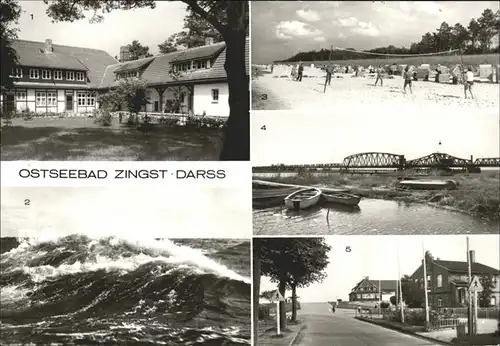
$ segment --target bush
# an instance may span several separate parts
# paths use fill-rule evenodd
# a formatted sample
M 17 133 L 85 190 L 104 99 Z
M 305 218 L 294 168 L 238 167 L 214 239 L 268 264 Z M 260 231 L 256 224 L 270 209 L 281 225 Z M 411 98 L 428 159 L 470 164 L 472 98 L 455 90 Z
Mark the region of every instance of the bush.
M 112 120 L 112 116 L 110 112 L 109 111 L 105 111 L 99 112 L 96 111 L 94 114 L 94 123 L 98 124 L 102 126 L 111 126 Z
M 390 307 L 390 304 L 386 302 L 382 302 L 380 305 L 380 306 L 382 309 L 386 309 Z

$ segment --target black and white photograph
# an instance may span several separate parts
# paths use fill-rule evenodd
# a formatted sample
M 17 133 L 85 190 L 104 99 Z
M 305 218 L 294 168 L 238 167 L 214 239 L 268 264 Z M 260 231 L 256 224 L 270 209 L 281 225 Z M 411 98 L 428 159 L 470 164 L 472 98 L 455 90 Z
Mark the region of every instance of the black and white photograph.
M 268 236 L 345 234 L 402 234 L 466 234 L 471 233 L 498 234 L 500 210 L 499 188 L 500 184 L 499 114 L 480 113 L 473 118 L 465 119 L 450 113 L 435 113 L 429 110 L 416 113 L 404 112 L 401 125 L 382 121 L 379 114 L 369 115 L 351 107 L 347 117 L 342 109 L 337 112 L 321 111 L 305 114 L 301 111 L 252 111 L 252 194 L 254 235 Z
M 408 109 L 435 107 L 444 112 L 452 105 L 462 115 L 473 118 L 479 113 L 499 110 L 499 38 L 499 1 L 259 1 L 252 3 L 252 110 L 300 109 L 306 111 L 358 104 L 364 105 L 365 111 L 372 116 L 394 109 L 393 122 Z
M 1 251 L 1 293 L 2 307 L 0 341 L 2 345 L 36 344 L 45 345 L 251 345 L 251 320 L 250 241 L 235 239 L 171 239 L 142 237 L 140 231 L 105 237 L 96 237 L 78 233 L 57 237 L 19 237 L 15 231 L 4 231 L 2 226 Z
M 500 345 L 500 323 L 499 308 L 500 292 L 499 235 L 471 235 L 433 236 L 329 236 L 322 238 L 253 238 L 253 297 L 254 345 L 279 346 L 316 346 L 457 345 Z
M 57 236 L 79 233 L 97 236 L 111 236 L 132 233 L 145 237 L 181 238 L 249 238 L 252 231 L 250 203 L 239 203 L 243 191 L 233 188 L 205 188 L 200 191 L 200 187 L 188 188 L 183 186 L 176 189 L 172 186 L 165 188 L 157 187 L 121 187 L 1 187 L 1 215 L 2 235 L 13 231 L 20 236 L 39 237 L 50 235 Z
M 2 161 L 32 160 L 53 161 L 249 161 L 249 116 L 250 102 L 249 79 L 249 1 L 190 1 L 116 0 L 74 1 L 58 0 L 36 1 L 2 0 L 1 75 L 1 95 Z

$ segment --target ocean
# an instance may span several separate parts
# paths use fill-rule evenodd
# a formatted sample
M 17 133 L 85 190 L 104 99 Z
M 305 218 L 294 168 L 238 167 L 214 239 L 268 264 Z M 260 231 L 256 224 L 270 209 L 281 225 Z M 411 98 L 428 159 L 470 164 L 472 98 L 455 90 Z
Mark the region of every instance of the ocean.
M 251 317 L 250 242 L 245 240 L 207 239 L 127 239 L 116 237 L 92 238 L 76 234 L 58 238 L 1 238 L 1 277 L 0 282 L 2 307 L 0 341 L 1 345 L 31 343 L 35 344 L 122 345 L 250 345 L 251 333 Z

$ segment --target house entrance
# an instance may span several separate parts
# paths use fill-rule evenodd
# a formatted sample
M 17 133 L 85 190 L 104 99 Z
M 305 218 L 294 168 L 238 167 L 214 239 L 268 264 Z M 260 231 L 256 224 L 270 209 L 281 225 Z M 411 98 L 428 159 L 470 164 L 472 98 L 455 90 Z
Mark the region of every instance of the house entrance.
M 73 111 L 73 95 L 71 94 L 66 94 L 66 111 Z

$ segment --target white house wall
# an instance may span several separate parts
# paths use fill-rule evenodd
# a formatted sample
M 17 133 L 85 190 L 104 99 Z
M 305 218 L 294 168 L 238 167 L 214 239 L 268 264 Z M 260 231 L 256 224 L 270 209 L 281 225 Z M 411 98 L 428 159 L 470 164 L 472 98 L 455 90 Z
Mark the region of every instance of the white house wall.
M 206 116 L 229 116 L 229 106 L 228 102 L 229 92 L 227 83 L 219 83 L 215 84 L 200 84 L 194 85 L 194 98 L 193 102 L 194 114 L 201 115 L 205 112 Z M 219 89 L 219 98 L 218 102 L 214 102 L 212 99 L 212 89 Z

